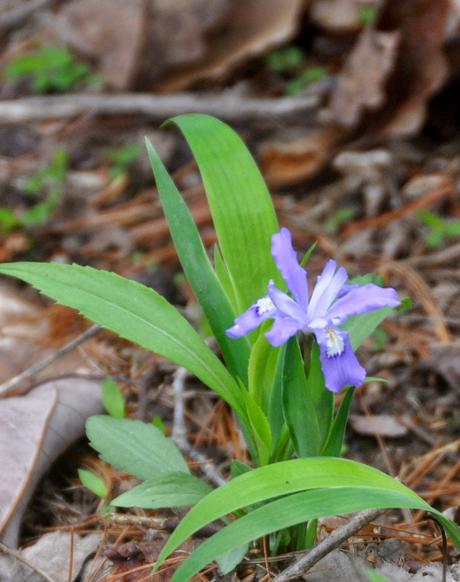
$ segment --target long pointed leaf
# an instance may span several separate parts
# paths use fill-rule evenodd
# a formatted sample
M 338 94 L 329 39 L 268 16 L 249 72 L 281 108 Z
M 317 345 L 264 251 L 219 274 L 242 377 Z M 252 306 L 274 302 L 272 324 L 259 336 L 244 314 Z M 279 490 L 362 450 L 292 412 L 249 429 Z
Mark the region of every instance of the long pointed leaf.
M 52 263 L 13 263 L 0 265 L 0 274 L 10 275 L 27 282 L 59 303 L 78 310 L 82 315 L 125 338 L 155 352 L 188 369 L 230 404 L 243 420 L 246 414 L 240 402 L 241 389 L 225 367 L 182 315 L 158 293 L 136 282 L 109 272 L 81 266 Z
M 313 399 L 306 380 L 303 362 L 297 338 L 292 338 L 287 342 L 283 382 L 283 408 L 285 420 L 291 434 L 292 441 L 299 456 L 305 457 L 318 455 L 321 448 L 321 435 Z
M 198 164 L 208 199 L 222 255 L 238 290 L 240 312 L 248 307 L 256 300 L 266 293 L 268 281 L 272 278 L 281 285 L 283 284 L 270 252 L 271 237 L 278 229 L 278 223 L 270 196 L 259 170 L 246 146 L 238 135 L 227 125 L 215 118 L 205 115 L 193 114 L 175 117 L 172 121 L 179 127 L 186 139 Z
M 157 567 L 179 546 L 190 536 L 205 525 L 249 505 L 308 489 L 343 487 L 362 487 L 364 483 L 369 488 L 383 489 L 412 496 L 417 505 L 420 498 L 404 485 L 387 475 L 371 467 L 350 460 L 327 457 L 309 457 L 311 458 L 296 459 L 277 463 L 255 469 L 234 479 L 224 486 L 215 490 L 196 505 L 183 519 L 169 539 L 158 558 Z
M 239 376 L 243 382 L 247 385 L 247 371 L 249 356 L 249 344 L 246 338 L 235 340 L 227 337 L 225 330 L 232 326 L 234 322 L 235 315 L 224 291 L 215 274 L 205 250 L 197 227 L 184 200 L 150 142 L 146 139 L 146 144 L 160 198 L 174 244 L 184 271 L 206 316 L 226 361 L 233 373 Z
M 265 505 L 234 521 L 200 545 L 175 573 L 171 582 L 186 582 L 206 565 L 220 556 L 223 552 L 227 552 L 245 543 L 282 529 L 313 519 L 357 511 L 367 508 L 407 508 L 427 510 L 429 506 L 420 498 L 414 500 L 413 496 L 399 492 L 363 487 L 354 488 L 338 487 L 337 488 L 312 490 L 288 496 Z
M 212 488 L 200 479 L 190 474 L 176 471 L 152 478 L 122 494 L 112 501 L 111 505 L 118 507 L 137 507 L 150 509 L 179 507 L 187 505 L 193 505 L 210 492 Z

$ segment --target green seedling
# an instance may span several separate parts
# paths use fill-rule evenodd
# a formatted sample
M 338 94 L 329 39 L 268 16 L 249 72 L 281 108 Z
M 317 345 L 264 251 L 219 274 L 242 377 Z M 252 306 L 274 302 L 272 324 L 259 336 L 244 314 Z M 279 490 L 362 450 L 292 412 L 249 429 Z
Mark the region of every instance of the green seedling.
M 16 212 L 8 208 L 0 208 L 0 233 L 5 233 L 10 231 L 15 228 L 21 228 L 33 227 L 47 222 L 53 214 L 60 203 L 62 197 L 64 184 L 68 173 L 68 157 L 66 152 L 62 149 L 58 149 L 51 163 L 47 166 L 40 169 L 32 176 L 27 179 L 24 186 L 24 191 L 30 198 L 35 199 L 40 198 L 40 200 L 34 203 L 31 207 L 24 211 L 20 212 Z
M 86 469 L 78 469 L 78 475 L 80 480 L 82 484 L 98 497 L 105 501 L 108 496 L 108 491 L 107 487 L 103 478 L 94 472 Z
M 102 398 L 103 404 L 109 415 L 114 418 L 124 418 L 126 414 L 126 406 L 125 399 L 121 390 L 117 384 L 110 378 L 106 378 L 102 385 Z
M 421 221 L 427 228 L 426 241 L 429 246 L 434 247 L 442 246 L 449 238 L 456 238 L 460 236 L 460 219 L 446 220 L 432 212 L 424 210 L 419 212 L 418 216 Z
M 143 152 L 142 148 L 137 144 L 126 144 L 118 148 L 106 148 L 105 153 L 111 165 L 110 176 L 116 177 L 127 173 L 140 158 Z
M 325 231 L 331 234 L 335 234 L 339 230 L 342 225 L 351 220 L 355 217 L 357 213 L 357 208 L 350 206 L 345 206 L 332 213 L 327 219 L 324 224 Z
M 298 94 L 309 85 L 319 81 L 327 76 L 327 69 L 320 66 L 309 66 L 303 52 L 297 47 L 287 47 L 287 48 L 275 51 L 269 54 L 266 59 L 266 63 L 268 68 L 272 73 L 280 78 L 285 84 L 284 89 L 286 94 L 293 95 Z
M 57 92 L 64 92 L 72 89 L 79 85 L 88 83 L 92 78 L 88 65 L 76 60 L 73 54 L 61 46 L 44 46 L 35 51 L 18 56 L 9 61 L 4 70 L 4 76 L 8 82 L 17 82 L 25 79 L 30 81 L 32 89 L 36 93 Z
M 360 23 L 364 26 L 374 23 L 377 17 L 377 11 L 375 6 L 371 5 L 365 5 L 360 7 L 358 12 L 358 16 Z

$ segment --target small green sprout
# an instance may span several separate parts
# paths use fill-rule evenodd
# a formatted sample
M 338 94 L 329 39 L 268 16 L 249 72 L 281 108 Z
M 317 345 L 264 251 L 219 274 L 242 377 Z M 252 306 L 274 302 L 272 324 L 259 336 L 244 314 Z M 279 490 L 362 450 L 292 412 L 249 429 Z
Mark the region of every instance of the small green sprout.
M 88 83 L 91 79 L 89 67 L 84 63 L 77 61 L 73 55 L 65 48 L 61 46 L 44 46 L 35 51 L 15 57 L 5 66 L 4 75 L 7 81 L 16 82 L 25 79 L 30 79 L 32 90 L 38 93 L 45 93 L 50 91 L 63 92 L 67 91 L 82 83 Z
M 115 418 L 124 418 L 126 414 L 126 406 L 124 397 L 119 387 L 110 377 L 104 380 L 102 387 L 102 398 L 103 404 L 109 415 Z
M 6 233 L 12 230 L 20 225 L 17 217 L 13 210 L 6 207 L 0 207 L 0 233 Z
M 335 234 L 340 228 L 344 224 L 348 221 L 353 219 L 357 213 L 357 208 L 350 206 L 346 206 L 341 208 L 330 215 L 325 222 L 324 225 L 325 230 L 330 234 Z
M 377 11 L 375 6 L 371 5 L 365 5 L 360 7 L 358 12 L 358 16 L 360 23 L 364 26 L 374 23 L 376 19 L 377 15 Z
M 31 227 L 45 223 L 51 217 L 61 200 L 63 192 L 63 188 L 68 172 L 68 154 L 63 150 L 58 148 L 50 165 L 40 169 L 32 176 L 27 179 L 24 186 L 24 191 L 32 198 L 43 198 L 28 209 L 22 212 L 16 212 L 5 207 L 0 208 L 0 233 L 5 233 L 15 228 L 22 227 Z
M 78 469 L 78 474 L 79 478 L 83 485 L 98 497 L 105 501 L 107 498 L 109 493 L 107 487 L 103 478 L 94 472 L 86 469 Z
M 293 72 L 297 72 L 300 67 L 302 67 L 304 60 L 304 53 L 297 47 L 292 46 L 284 49 L 272 51 L 266 58 L 266 63 L 271 72 L 282 75 Z
M 326 77 L 327 73 L 327 68 L 320 66 L 308 66 L 304 53 L 297 47 L 287 47 L 287 48 L 275 51 L 269 54 L 266 59 L 266 63 L 269 70 L 285 82 L 285 93 L 291 95 L 295 95 L 299 93 L 309 85 L 319 81 Z
M 447 221 L 442 218 L 438 215 L 429 211 L 423 210 L 418 213 L 418 216 L 422 223 L 426 226 L 428 231 L 426 237 L 427 244 L 432 247 L 438 247 L 442 245 L 446 242 L 446 239 L 460 237 L 460 220 L 456 219 Z
M 166 428 L 164 423 L 162 419 L 159 415 L 155 415 L 152 419 L 152 424 L 157 428 L 164 434 L 166 434 Z
M 115 178 L 116 177 L 127 173 L 132 166 L 138 161 L 143 152 L 141 146 L 137 144 L 126 144 L 118 148 L 108 148 L 104 151 L 107 157 L 112 166 L 110 171 L 110 175 Z

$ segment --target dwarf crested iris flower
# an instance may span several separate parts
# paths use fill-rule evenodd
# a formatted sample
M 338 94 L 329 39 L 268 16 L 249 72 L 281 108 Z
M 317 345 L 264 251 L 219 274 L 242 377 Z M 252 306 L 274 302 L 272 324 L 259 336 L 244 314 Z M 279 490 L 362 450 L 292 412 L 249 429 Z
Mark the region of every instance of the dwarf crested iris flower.
M 359 362 L 353 351 L 347 332 L 340 327 L 350 316 L 364 313 L 385 307 L 396 307 L 401 303 L 395 290 L 391 288 L 382 288 L 374 284 L 356 285 L 347 285 L 348 274 L 342 266 L 337 269 L 335 261 L 329 260 L 318 278 L 310 298 L 308 286 L 307 273 L 300 265 L 292 245 L 292 237 L 288 229 L 283 228 L 272 237 L 272 255 L 292 297 L 277 288 L 272 280 L 268 285 L 268 294 L 258 300 L 245 312 L 236 318 L 234 326 L 227 330 L 227 335 L 232 338 L 239 338 L 254 330 L 268 319 L 273 320 L 273 327 L 265 334 L 268 341 L 274 346 L 279 346 L 299 332 L 314 334 L 320 348 L 321 367 L 325 378 L 326 387 L 335 393 L 347 385 L 358 386 L 362 384 L 366 376 L 366 372 Z

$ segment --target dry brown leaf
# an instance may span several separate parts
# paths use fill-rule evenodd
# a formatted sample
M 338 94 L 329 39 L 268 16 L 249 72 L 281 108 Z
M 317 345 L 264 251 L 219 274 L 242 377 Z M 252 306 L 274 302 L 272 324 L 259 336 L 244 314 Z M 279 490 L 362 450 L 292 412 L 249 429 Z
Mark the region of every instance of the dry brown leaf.
M 97 60 L 99 72 L 108 85 L 116 89 L 125 89 L 129 87 L 138 65 L 139 53 L 142 44 L 145 22 L 145 8 L 143 0 L 99 0 L 95 2 L 91 0 L 75 0 L 64 6 L 58 18 L 56 33 L 75 50 L 90 58 Z
M 402 2 L 394 2 L 388 3 L 381 16 L 379 27 L 389 30 L 399 30 L 401 37 L 398 61 L 388 86 L 389 99 L 385 109 L 376 120 L 376 126 L 385 137 L 390 137 L 411 135 L 420 128 L 425 119 L 427 103 L 430 97 L 442 86 L 448 75 L 448 67 L 446 58 L 443 52 L 443 44 L 445 39 L 450 6 L 449 0 L 406 0 Z
M 81 570 L 89 557 L 96 552 L 103 538 L 101 533 L 93 532 L 84 537 L 66 532 L 57 531 L 43 535 L 36 543 L 24 549 L 21 554 L 31 563 L 57 582 L 66 582 L 80 579 Z M 29 568 L 24 564 L 7 555 L 0 555 L 0 582 L 14 581 L 29 582 L 43 582 L 43 577 Z M 71 569 L 72 577 L 68 577 Z
M 0 540 L 13 547 L 17 544 L 18 534 L 23 513 L 37 483 L 57 457 L 65 451 L 67 447 L 84 434 L 84 427 L 87 417 L 102 411 L 100 383 L 83 379 L 69 378 L 44 384 L 24 396 L 11 397 L 0 400 L 0 465 L 2 469 L 2 478 L 0 482 Z M 51 323 L 44 317 L 39 317 L 40 307 L 24 297 L 10 285 L 1 285 L 0 290 L 0 383 L 15 375 L 54 350 L 46 345 Z M 48 375 L 70 371 L 92 371 L 81 355 L 74 351 L 45 370 Z
M 296 183 L 314 176 L 329 160 L 335 147 L 341 140 L 344 133 L 336 128 L 316 128 L 298 135 L 286 135 L 277 137 L 276 141 L 262 143 L 258 152 L 263 173 L 270 186 L 279 186 Z
M 333 120 L 345 127 L 353 127 L 360 121 L 363 114 L 367 111 L 379 109 L 384 103 L 386 98 L 385 83 L 395 64 L 400 35 L 396 32 L 380 32 L 367 27 L 361 34 L 356 45 L 348 57 L 337 86 L 332 95 L 330 107 Z
M 249 58 L 261 55 L 271 48 L 285 42 L 295 34 L 303 7 L 303 0 L 250 0 L 233 0 L 230 5 L 230 9 L 225 20 L 227 25 L 207 37 L 206 53 L 203 58 L 195 65 L 165 76 L 156 86 L 163 91 L 170 91 L 183 89 L 197 81 L 207 79 L 219 79 L 229 72 L 232 68 Z
M 386 414 L 381 414 L 369 416 L 364 415 L 352 414 L 350 418 L 351 427 L 358 433 L 364 435 L 378 435 L 384 437 L 397 438 L 405 436 L 408 432 L 408 428 L 398 421 L 396 417 Z

